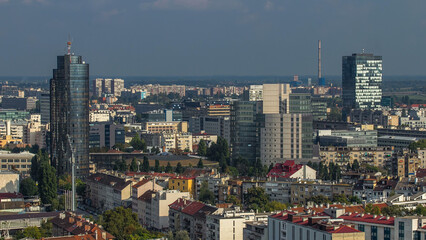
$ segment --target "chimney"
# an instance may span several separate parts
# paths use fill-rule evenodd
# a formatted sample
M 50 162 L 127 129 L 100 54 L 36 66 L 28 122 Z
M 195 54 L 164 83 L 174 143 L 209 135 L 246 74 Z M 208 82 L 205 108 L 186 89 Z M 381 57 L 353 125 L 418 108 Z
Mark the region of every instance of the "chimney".
M 102 231 L 102 239 L 106 240 L 107 239 L 106 234 L 106 232 L 104 231 Z
M 11 121 L 9 120 L 7 121 L 6 122 L 6 135 L 9 135 L 10 137 L 11 133 Z
M 74 218 L 73 217 L 69 217 L 69 223 L 74 223 Z
M 99 240 L 98 237 L 98 230 L 96 230 L 95 233 L 95 239 L 98 240 Z
M 322 75 L 321 70 L 321 40 L 319 40 L 318 43 L 318 79 L 321 79 Z

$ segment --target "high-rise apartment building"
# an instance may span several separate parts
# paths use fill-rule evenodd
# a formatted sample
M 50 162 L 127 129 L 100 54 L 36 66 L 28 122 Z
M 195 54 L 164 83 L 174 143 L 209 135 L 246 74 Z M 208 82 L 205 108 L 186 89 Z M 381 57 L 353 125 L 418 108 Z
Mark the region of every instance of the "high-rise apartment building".
M 52 163 L 57 169 L 57 174 L 71 173 L 71 160 L 73 152 L 76 165 L 76 177 L 85 178 L 89 173 L 89 75 L 89 65 L 84 62 L 81 56 L 76 56 L 68 51 L 68 54 L 57 57 L 57 69 L 53 69 L 53 77 L 50 82 L 51 130 L 51 149 Z
M 124 80 L 122 79 L 109 79 L 97 78 L 91 82 L 93 83 L 92 89 L 94 96 L 99 97 L 101 97 L 103 93 L 104 94 L 111 94 L 115 96 L 121 96 L 121 93 L 124 89 Z
M 299 93 L 291 93 L 291 90 L 287 84 L 264 84 L 264 100 L 263 104 L 264 124 L 260 131 L 260 158 L 263 165 L 268 165 L 282 162 L 287 159 L 307 159 L 312 158 L 312 134 L 313 128 L 312 123 L 311 94 Z
M 350 109 L 378 109 L 381 107 L 382 91 L 382 57 L 371 54 L 361 53 L 363 54 L 352 54 L 352 56 L 344 56 L 342 59 L 342 88 L 343 92 L 342 96 L 345 113 L 348 113 Z

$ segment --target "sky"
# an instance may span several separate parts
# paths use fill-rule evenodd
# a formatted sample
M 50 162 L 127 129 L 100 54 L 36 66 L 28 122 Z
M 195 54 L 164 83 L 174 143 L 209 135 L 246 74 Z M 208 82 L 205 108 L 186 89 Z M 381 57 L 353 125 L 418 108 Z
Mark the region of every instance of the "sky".
M 302 75 L 317 75 L 317 40 L 322 39 L 323 76 L 341 75 L 341 56 L 364 51 L 383 56 L 383 75 L 426 75 L 426 13 L 426 0 L 401 1 L 397 0 L 204 0 L 0 0 L 0 76 L 50 76 L 56 65 L 56 56 L 66 53 L 66 42 L 71 34 L 72 52 L 82 56 L 90 65 L 90 75 L 107 76 L 221 76 L 225 75 L 246 76 L 271 75 L 275 76 Z

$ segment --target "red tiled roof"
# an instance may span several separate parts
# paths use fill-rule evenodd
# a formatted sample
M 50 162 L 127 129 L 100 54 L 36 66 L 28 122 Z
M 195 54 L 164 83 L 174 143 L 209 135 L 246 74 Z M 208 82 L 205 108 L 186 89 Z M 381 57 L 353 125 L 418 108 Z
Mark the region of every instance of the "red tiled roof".
M 123 153 L 123 152 L 113 149 L 111 149 L 106 152 L 108 153 Z
M 206 205 L 200 202 L 192 202 L 182 210 L 182 214 L 183 213 L 190 215 L 193 215 L 203 208 Z
M 347 233 L 360 232 L 362 232 L 358 230 L 346 225 L 344 225 L 339 228 L 333 231 L 329 231 L 332 233 Z
M 267 176 L 267 177 L 271 177 L 288 178 L 292 176 L 295 173 L 300 170 L 303 166 L 302 164 L 295 164 L 295 161 L 293 160 L 288 160 L 283 163 L 277 163 L 270 171 Z
M 8 199 L 23 198 L 23 195 L 20 193 L 0 193 L 0 199 Z
M 426 177 L 426 169 L 419 168 L 416 173 L 416 177 L 421 178 L 422 178 Z
M 176 175 L 172 173 L 166 173 L 150 172 L 134 172 L 128 171 L 130 172 L 126 172 L 126 176 L 145 176 L 162 177 L 175 177 Z
M 343 219 L 346 221 L 350 221 L 361 222 L 378 224 L 389 225 L 394 225 L 394 217 L 378 216 L 374 216 L 369 214 L 355 213 L 347 213 L 345 214 L 340 216 L 339 218 Z

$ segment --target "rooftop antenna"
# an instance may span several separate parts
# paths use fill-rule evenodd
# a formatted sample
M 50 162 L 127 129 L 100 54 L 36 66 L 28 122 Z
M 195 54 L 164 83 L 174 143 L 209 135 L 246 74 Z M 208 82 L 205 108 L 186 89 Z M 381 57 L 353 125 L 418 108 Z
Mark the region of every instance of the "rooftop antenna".
M 68 37 L 67 46 L 67 55 L 71 55 L 71 38 L 69 33 Z

